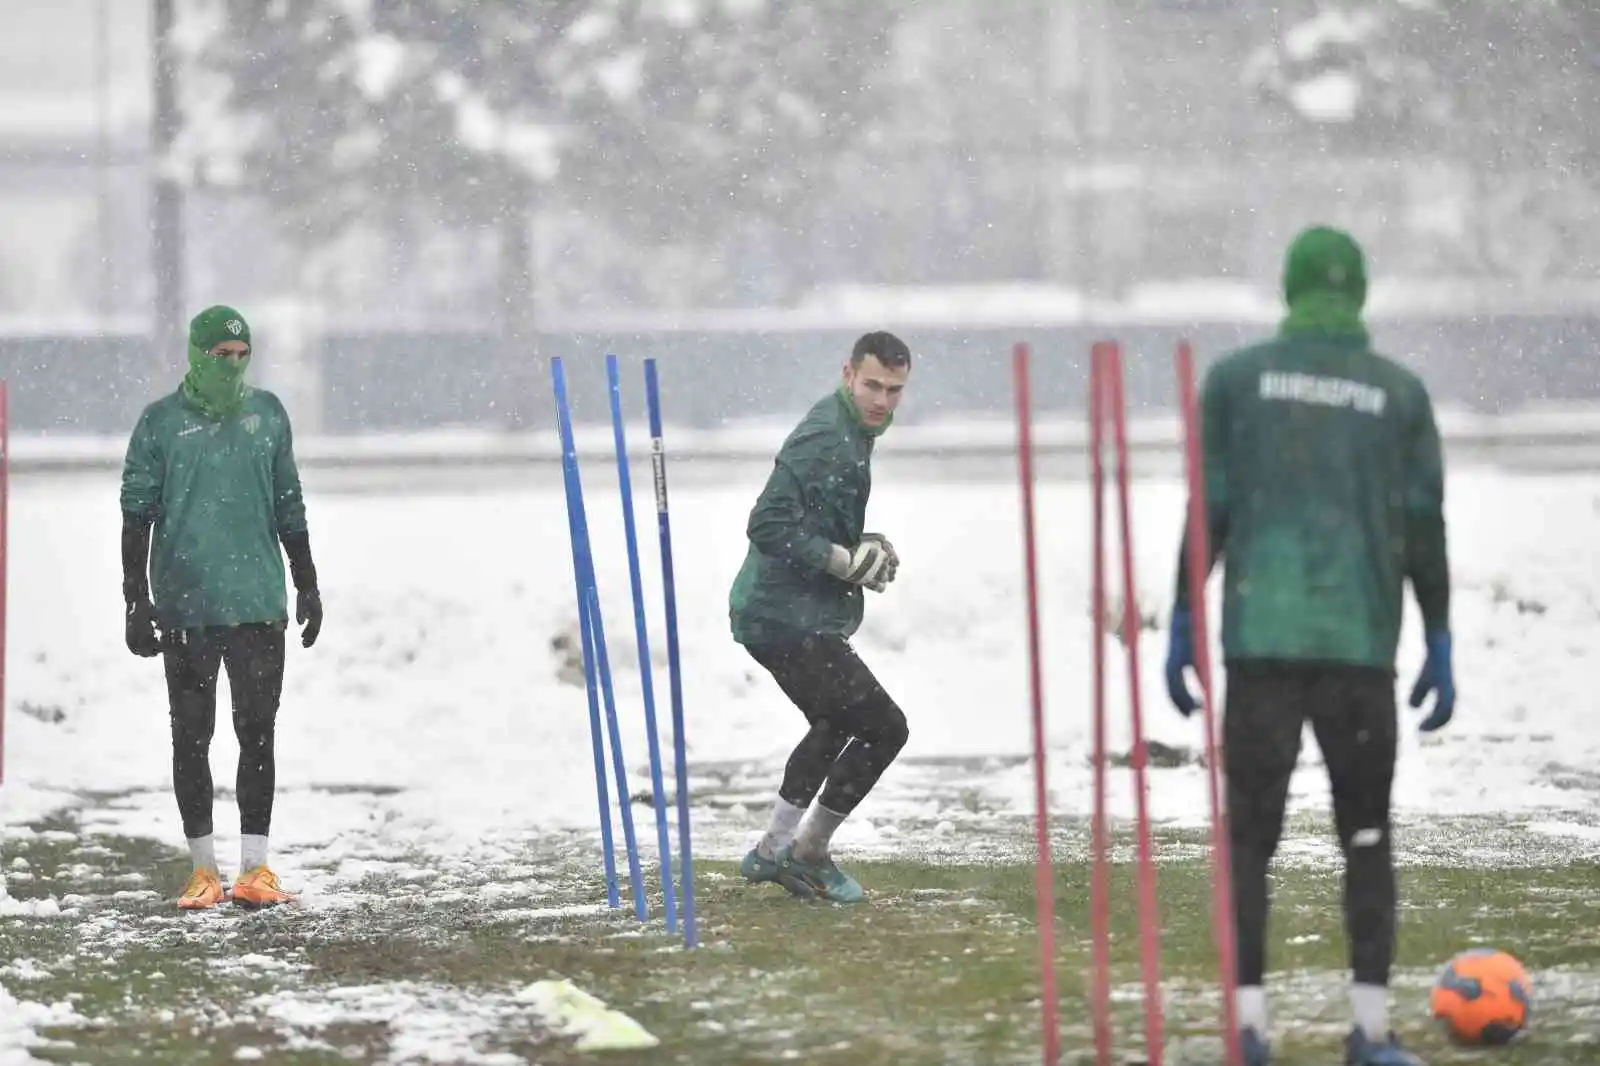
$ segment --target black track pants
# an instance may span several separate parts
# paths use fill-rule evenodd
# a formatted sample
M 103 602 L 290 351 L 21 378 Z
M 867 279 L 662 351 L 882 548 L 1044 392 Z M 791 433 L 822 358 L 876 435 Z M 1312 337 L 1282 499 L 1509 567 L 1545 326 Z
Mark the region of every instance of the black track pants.
M 281 624 L 251 624 L 234 627 L 177 631 L 165 654 L 173 752 L 172 768 L 175 793 L 186 837 L 195 838 L 212 834 L 213 785 L 208 754 L 215 727 L 217 687 L 220 669 L 226 667 L 230 688 L 234 727 L 240 750 L 236 784 L 242 835 L 268 835 L 275 791 L 274 737 L 285 667 L 285 627 Z
M 748 646 L 748 651 L 773 677 L 810 724 L 810 729 L 790 755 L 779 796 L 798 807 L 807 807 L 821 789 L 821 806 L 840 814 L 849 814 L 868 793 L 905 744 L 909 735 L 905 716 L 844 638 L 833 635 L 813 635 L 793 643 Z
M 1396 758 L 1397 726 L 1393 675 L 1380 670 L 1262 663 L 1232 663 L 1228 667 L 1224 735 L 1235 907 L 1238 934 L 1238 984 L 1261 985 L 1265 967 L 1265 936 L 1269 906 L 1266 872 L 1280 840 L 1290 779 L 1300 751 L 1303 724 L 1309 721 L 1323 758 L 1331 790 L 1336 830 L 1346 861 L 1343 901 L 1350 962 L 1355 983 L 1386 985 L 1394 953 L 1396 886 L 1390 834 L 1390 798 Z

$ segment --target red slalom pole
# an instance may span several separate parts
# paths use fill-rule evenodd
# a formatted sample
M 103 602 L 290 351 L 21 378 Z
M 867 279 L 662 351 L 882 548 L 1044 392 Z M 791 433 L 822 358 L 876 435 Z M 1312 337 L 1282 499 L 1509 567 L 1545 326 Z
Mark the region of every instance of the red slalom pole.
M 1110 396 L 1118 469 L 1118 500 L 1121 530 L 1121 550 L 1124 588 L 1123 631 L 1128 661 L 1132 735 L 1130 763 L 1134 773 L 1138 839 L 1138 881 L 1141 949 L 1146 1015 L 1146 1060 L 1149 1066 L 1162 1066 L 1164 1046 L 1163 1006 L 1161 1001 L 1159 923 L 1148 807 L 1146 772 L 1148 755 L 1143 729 L 1140 693 L 1138 647 L 1139 622 L 1134 577 L 1125 397 L 1120 349 L 1112 342 L 1109 365 Z
M 1205 753 L 1212 820 L 1213 864 L 1213 928 L 1218 954 L 1226 1062 L 1231 1066 L 1243 1066 L 1234 999 L 1237 948 L 1231 879 L 1231 853 L 1227 811 L 1221 786 L 1222 770 L 1209 657 L 1206 587 L 1210 556 L 1203 454 L 1192 348 L 1188 341 L 1180 341 L 1176 357 L 1183 425 L 1188 493 L 1188 533 L 1186 546 L 1189 581 L 1189 595 L 1196 667 L 1202 692 L 1202 711 L 1206 742 Z
M 1104 525 L 1104 475 L 1103 452 L 1104 433 L 1105 365 L 1108 345 L 1097 341 L 1091 348 L 1089 398 L 1089 438 L 1092 511 L 1093 726 L 1093 783 L 1091 913 L 1092 941 L 1091 1012 L 1098 1066 L 1111 1066 L 1109 874 L 1109 854 L 1106 824 L 1106 765 L 1105 644 L 1104 621 L 1106 613 Z
M 1057 1066 L 1060 1056 L 1059 1005 L 1055 969 L 1053 871 L 1048 832 L 1048 800 L 1046 783 L 1045 742 L 1034 510 L 1034 479 L 1031 433 L 1031 407 L 1028 345 L 1018 342 L 1013 349 L 1020 482 L 1022 499 L 1033 749 L 1034 754 L 1037 850 L 1036 867 L 1036 893 L 1040 948 L 1040 967 L 1043 1032 L 1043 1061 L 1046 1066 Z

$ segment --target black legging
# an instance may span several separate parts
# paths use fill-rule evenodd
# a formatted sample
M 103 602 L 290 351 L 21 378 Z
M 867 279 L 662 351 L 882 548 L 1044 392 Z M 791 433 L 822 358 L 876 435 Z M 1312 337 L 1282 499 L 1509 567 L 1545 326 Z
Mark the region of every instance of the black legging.
M 1268 870 L 1280 840 L 1290 782 L 1298 760 L 1304 723 L 1310 721 L 1330 783 L 1335 826 L 1345 859 L 1343 903 L 1351 969 L 1355 983 L 1386 985 L 1390 976 L 1396 936 L 1396 885 L 1391 838 L 1391 792 L 1398 744 L 1393 676 L 1383 671 L 1344 667 L 1251 663 L 1229 665 L 1227 680 L 1224 741 L 1238 943 L 1238 984 L 1261 985 L 1266 965 L 1265 937 L 1269 911 Z
M 236 785 L 242 835 L 268 835 L 275 791 L 275 720 L 280 701 L 285 663 L 285 627 L 280 624 L 249 624 L 232 627 L 178 631 L 165 654 L 173 750 L 172 762 L 174 789 L 186 837 L 193 839 L 212 834 L 213 784 L 208 753 L 215 728 L 217 683 L 221 666 L 227 665 L 235 732 L 240 748 Z
M 802 809 L 822 790 L 821 805 L 839 814 L 849 814 L 868 793 L 908 740 L 908 727 L 903 713 L 842 636 L 813 635 L 793 643 L 749 646 L 748 652 L 771 673 L 782 690 L 805 716 L 811 728 L 789 757 L 779 796 Z

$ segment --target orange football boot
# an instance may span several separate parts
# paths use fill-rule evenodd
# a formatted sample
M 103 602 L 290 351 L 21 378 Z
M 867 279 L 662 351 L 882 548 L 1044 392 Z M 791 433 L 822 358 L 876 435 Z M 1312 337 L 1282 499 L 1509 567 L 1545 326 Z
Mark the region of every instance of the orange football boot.
M 206 868 L 197 868 L 193 872 L 177 902 L 180 908 L 188 910 L 200 910 L 212 908 L 224 902 L 225 892 L 217 872 Z
M 273 906 L 293 901 L 294 897 L 281 889 L 278 877 L 267 867 L 263 865 L 241 875 L 234 883 L 232 891 L 232 901 L 235 905 L 253 909 Z

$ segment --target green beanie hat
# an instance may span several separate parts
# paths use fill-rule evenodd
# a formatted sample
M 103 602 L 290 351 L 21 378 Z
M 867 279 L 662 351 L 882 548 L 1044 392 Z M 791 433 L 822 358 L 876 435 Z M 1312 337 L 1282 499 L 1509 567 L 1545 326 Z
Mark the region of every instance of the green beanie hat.
M 1285 300 L 1291 307 L 1307 296 L 1315 293 L 1342 297 L 1352 302 L 1357 309 L 1364 305 L 1367 292 L 1367 278 L 1363 252 L 1357 242 L 1346 232 L 1323 226 L 1317 226 L 1305 230 L 1296 237 L 1289 247 L 1285 260 L 1283 282 Z
M 215 305 L 197 314 L 191 321 L 189 331 L 189 344 L 204 353 L 226 341 L 240 341 L 250 345 L 250 332 L 247 322 L 237 310 L 224 305 Z

